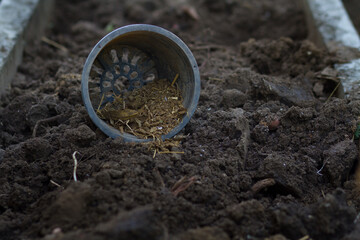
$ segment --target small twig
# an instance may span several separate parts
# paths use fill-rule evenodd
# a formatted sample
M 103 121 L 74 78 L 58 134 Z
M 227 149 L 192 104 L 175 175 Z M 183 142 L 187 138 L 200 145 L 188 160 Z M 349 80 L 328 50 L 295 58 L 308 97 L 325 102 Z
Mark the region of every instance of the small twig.
M 36 137 L 37 130 L 40 124 L 45 123 L 52 122 L 57 120 L 65 116 L 62 114 L 60 115 L 54 116 L 46 119 L 42 119 L 37 121 L 34 127 L 32 135 L 33 138 Z
M 83 160 L 83 161 L 87 161 L 88 160 L 97 154 L 95 153 L 94 153 L 90 155 L 84 159 Z M 82 159 L 81 158 L 81 160 L 82 160 Z
M 97 113 L 99 113 L 101 105 L 102 105 L 104 98 L 105 94 L 102 94 L 102 97 L 99 104 L 97 111 Z
M 175 86 L 174 85 L 179 76 L 179 73 L 177 73 L 174 79 L 171 84 L 171 86 Z
M 74 162 L 73 177 L 73 178 L 76 183 L 77 179 L 76 172 L 78 163 L 76 157 L 76 153 L 81 154 L 77 151 L 75 151 L 72 155 Z
M 276 181 L 272 178 L 266 178 L 268 179 L 263 179 L 257 182 L 251 187 L 251 192 L 252 190 L 253 194 L 255 194 L 259 192 L 263 189 L 267 187 L 269 187 L 275 185 Z
M 327 99 L 328 100 L 326 100 L 324 105 L 329 101 L 336 91 L 340 85 L 341 83 L 341 82 L 340 80 L 336 86 Z
M 145 104 L 144 106 L 147 110 L 149 115 L 150 115 L 151 118 L 153 118 L 153 115 L 148 106 Z
M 359 163 L 355 171 L 355 180 L 356 188 L 359 192 L 360 188 L 360 165 Z M 360 140 L 359 138 L 358 144 L 359 148 L 358 146 L 358 151 L 360 152 Z M 358 156 L 358 161 L 360 161 L 360 154 Z
M 132 133 L 134 133 L 133 129 L 128 125 L 130 124 L 128 124 L 130 120 L 127 120 L 125 123 L 125 125 L 129 128 Z
M 69 52 L 69 50 L 67 48 L 60 44 L 54 41 L 47 38 L 47 37 L 44 36 L 40 39 L 44 42 L 52 46 L 61 50 L 65 52 Z
M 307 235 L 303 237 L 298 240 L 309 240 L 311 238 Z
M 224 80 L 225 79 L 213 77 L 209 77 L 208 80 L 211 81 L 211 80 L 223 82 Z
M 52 180 L 50 180 L 50 184 L 51 183 L 56 186 L 60 188 L 64 188 L 64 187 Z
M 210 50 L 223 49 L 227 49 L 227 47 L 220 45 L 208 45 L 198 46 L 189 44 L 189 48 L 190 47 L 192 51 L 201 50 Z
M 327 197 L 326 196 L 322 188 L 321 191 L 323 198 Z
M 156 149 L 154 150 L 153 159 L 154 159 L 156 155 L 157 151 Z
M 158 152 L 158 154 L 184 154 L 184 152 L 182 151 L 161 151 L 163 152 Z
M 183 177 L 175 183 L 171 190 L 173 191 L 174 189 L 178 188 L 181 183 L 186 179 L 186 176 Z
M 181 192 L 185 191 L 188 188 L 196 181 L 197 177 L 195 176 L 189 178 L 185 176 L 184 176 L 177 182 L 174 185 L 171 189 L 171 191 L 175 197 Z

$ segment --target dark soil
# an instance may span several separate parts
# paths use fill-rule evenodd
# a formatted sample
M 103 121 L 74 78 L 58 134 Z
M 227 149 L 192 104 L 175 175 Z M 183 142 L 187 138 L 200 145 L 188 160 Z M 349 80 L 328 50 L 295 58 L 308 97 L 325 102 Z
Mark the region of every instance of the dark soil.
M 304 16 L 294 1 L 282 0 L 239 1 L 189 0 L 178 1 L 166 0 L 107 0 L 71 1 L 57 1 L 54 17 L 46 36 L 64 46 L 68 51 L 61 50 L 40 41 L 27 48 L 9 94 L 2 96 L 0 114 L 0 240 L 19 239 L 69 240 L 74 239 L 100 240 L 111 239 L 186 239 L 360 239 L 360 225 L 357 214 L 360 209 L 359 191 L 356 186 L 355 175 L 358 162 L 358 140 L 352 140 L 360 112 L 360 101 L 346 100 L 333 97 L 327 100 L 337 83 L 322 74 L 340 59 L 308 42 Z M 156 24 L 166 28 L 181 37 L 191 48 L 199 64 L 202 88 L 198 109 L 181 134 L 185 136 L 179 148 L 171 149 L 185 154 L 159 154 L 154 158 L 145 145 L 123 143 L 121 139 L 112 140 L 103 134 L 91 121 L 82 103 L 80 88 L 82 66 L 95 43 L 111 29 L 135 22 Z M 73 154 L 77 150 L 77 183 L 73 179 Z
M 358 32 L 359 34 L 360 32 L 360 16 L 358 13 L 360 9 L 360 2 L 355 0 L 344 0 L 342 1 L 353 23 Z

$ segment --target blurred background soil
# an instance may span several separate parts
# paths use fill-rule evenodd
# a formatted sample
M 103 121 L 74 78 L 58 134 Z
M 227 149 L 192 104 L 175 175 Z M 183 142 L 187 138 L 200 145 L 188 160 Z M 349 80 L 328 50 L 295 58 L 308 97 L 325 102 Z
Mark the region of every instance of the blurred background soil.
M 11 92 L 1 98 L 0 111 L 0 239 L 42 239 L 46 240 L 91 239 L 285 239 L 360 239 L 360 229 L 357 214 L 360 209 L 360 202 L 354 174 L 358 163 L 358 140 L 353 139 L 360 111 L 360 102 L 350 99 L 328 98 L 337 84 L 333 64 L 342 60 L 307 40 L 307 30 L 303 13 L 295 1 L 281 0 L 240 1 L 232 0 L 217 1 L 213 0 L 105 0 L 74 1 L 57 1 L 51 25 L 45 36 L 66 48 L 58 48 L 41 41 L 26 48 L 23 61 L 13 82 Z M 179 147 L 171 150 L 182 150 L 185 154 L 153 155 L 144 145 L 123 143 L 120 139 L 113 140 L 104 135 L 91 121 L 82 103 L 80 88 L 82 67 L 93 46 L 110 30 L 132 23 L 147 23 L 161 26 L 175 33 L 187 43 L 198 62 L 201 75 L 201 94 L 197 111 L 181 134 L 185 136 Z M 78 151 L 77 183 L 73 181 L 73 154 Z
M 360 8 L 360 2 L 355 0 L 344 0 L 342 1 L 352 21 L 358 32 L 359 34 L 360 32 L 360 16 L 358 13 L 358 12 Z

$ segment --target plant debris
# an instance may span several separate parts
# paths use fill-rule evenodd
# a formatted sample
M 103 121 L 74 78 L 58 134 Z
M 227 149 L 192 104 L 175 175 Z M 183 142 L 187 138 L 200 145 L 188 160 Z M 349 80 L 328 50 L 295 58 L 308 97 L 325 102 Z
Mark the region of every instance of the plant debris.
M 184 191 L 188 188 L 194 183 L 196 182 L 198 177 L 196 176 L 189 177 L 185 176 L 178 181 L 177 181 L 171 189 L 171 191 L 175 197 L 180 193 Z
M 110 102 L 101 108 L 102 100 L 96 113 L 110 125 L 122 132 L 134 135 L 139 138 L 146 139 L 152 139 L 156 140 L 156 144 L 151 147 L 162 151 L 168 151 L 163 146 L 169 145 L 161 141 L 161 136 L 167 134 L 175 127 L 180 124 L 184 115 L 187 111 L 182 103 L 183 99 L 180 92 L 175 83 L 178 77 L 178 74 L 171 83 L 166 79 L 158 79 L 151 82 L 138 89 L 124 93 L 124 96 L 115 96 L 114 102 Z M 174 146 L 174 143 L 169 144 Z

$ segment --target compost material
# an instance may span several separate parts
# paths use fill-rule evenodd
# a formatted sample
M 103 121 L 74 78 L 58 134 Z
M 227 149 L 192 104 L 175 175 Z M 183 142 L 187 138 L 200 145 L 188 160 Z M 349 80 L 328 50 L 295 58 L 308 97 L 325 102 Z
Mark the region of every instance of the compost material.
M 98 115 L 112 126 L 124 133 L 124 132 L 146 139 L 160 139 L 162 135 L 166 135 L 168 133 L 180 123 L 184 115 L 187 112 L 182 103 L 183 101 L 180 90 L 174 85 L 179 75 L 175 75 L 177 76 L 171 83 L 166 79 L 156 79 L 142 87 L 125 93 L 124 96 L 116 96 L 113 102 L 107 103 L 104 107 L 100 109 L 102 104 L 100 103 L 97 112 Z
M 239 1 L 187 0 L 178 1 L 162 0 L 107 0 L 71 1 L 58 1 L 46 38 L 56 43 L 40 41 L 28 46 L 9 93 L 1 97 L 0 119 L 0 240 L 21 239 L 63 240 L 78 239 L 98 240 L 113 239 L 347 239 L 360 239 L 360 193 L 355 178 L 359 155 L 359 141 L 353 137 L 359 122 L 360 100 L 340 99 L 332 93 L 339 80 L 332 69 L 341 59 L 308 41 L 304 15 L 294 1 L 282 0 Z M 196 57 L 201 75 L 201 92 L 198 108 L 190 121 L 180 133 L 179 146 L 169 146 L 169 153 L 153 155 L 144 144 L 125 143 L 120 139 L 110 139 L 93 124 L 83 105 L 80 90 L 82 66 L 93 46 L 110 30 L 131 23 L 147 23 L 159 25 L 175 33 L 185 41 Z M 75 182 L 73 153 L 77 161 Z M 323 72 L 331 72 L 331 79 Z

